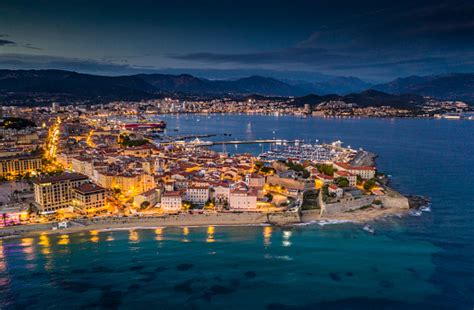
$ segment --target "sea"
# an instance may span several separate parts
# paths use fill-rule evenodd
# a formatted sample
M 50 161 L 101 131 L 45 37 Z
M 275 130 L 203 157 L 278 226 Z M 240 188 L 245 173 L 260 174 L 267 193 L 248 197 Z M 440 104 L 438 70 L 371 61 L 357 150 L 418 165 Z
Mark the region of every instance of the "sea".
M 288 227 L 254 226 L 231 227 L 213 226 L 205 227 L 141 228 L 95 231 L 0 240 L 0 309 L 300 309 L 474 309 L 474 120 L 343 118 L 301 118 L 292 116 L 224 115 L 198 115 L 158 116 L 167 122 L 168 135 L 216 134 L 201 140 L 298 139 L 307 143 L 343 141 L 344 145 L 376 152 L 378 169 L 390 176 L 390 185 L 402 193 L 428 196 L 431 200 L 431 205 L 407 215 L 384 218 L 371 223 L 373 234 L 356 223 L 326 221 Z M 259 154 L 277 145 L 215 145 L 216 152 Z

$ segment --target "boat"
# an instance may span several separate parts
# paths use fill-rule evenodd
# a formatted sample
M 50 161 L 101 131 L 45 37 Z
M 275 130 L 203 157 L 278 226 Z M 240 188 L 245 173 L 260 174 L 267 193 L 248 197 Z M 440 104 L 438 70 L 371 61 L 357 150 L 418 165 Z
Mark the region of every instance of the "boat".
M 213 142 L 209 141 L 203 141 L 198 138 L 195 139 L 190 142 L 189 143 L 194 146 L 209 146 L 213 145 Z

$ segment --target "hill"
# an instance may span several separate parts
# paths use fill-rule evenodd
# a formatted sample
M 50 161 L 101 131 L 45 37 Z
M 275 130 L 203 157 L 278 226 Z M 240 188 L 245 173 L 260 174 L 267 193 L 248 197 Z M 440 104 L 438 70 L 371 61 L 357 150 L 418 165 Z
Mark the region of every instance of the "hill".
M 301 95 L 304 91 L 288 84 L 272 78 L 258 76 L 254 76 L 232 80 L 209 80 L 192 76 L 187 74 L 175 75 L 151 74 L 141 74 L 137 76 L 156 88 L 161 91 L 166 92 L 174 92 L 190 94 L 199 94 L 203 95 L 216 94 L 238 94 L 242 95 L 255 94 L 275 96 L 284 96 Z
M 454 74 L 427 76 L 412 76 L 405 78 L 398 78 L 391 82 L 374 86 L 372 88 L 376 90 L 393 94 L 408 94 L 408 93 L 432 97 L 445 100 L 462 100 L 470 103 L 474 103 L 474 74 L 467 73 L 465 74 Z
M 310 95 L 296 98 L 293 103 L 298 106 L 302 106 L 306 104 L 316 105 L 322 102 L 329 101 L 343 101 L 347 103 L 354 103 L 361 107 L 371 107 L 390 106 L 394 108 L 407 109 L 416 109 L 416 107 L 423 104 L 426 100 L 422 96 L 414 95 L 395 95 L 373 90 L 368 90 L 358 93 L 354 93 L 343 96 L 334 94 L 321 96 L 315 95 Z
M 355 77 L 340 77 L 336 77 L 323 81 L 316 82 L 312 83 L 298 82 L 300 83 L 291 84 L 309 93 L 313 93 L 321 95 L 332 94 L 346 95 L 347 94 L 358 92 L 368 89 L 373 85 Z
M 132 76 L 121 76 L 113 77 L 83 74 L 69 71 L 57 70 L 0 70 L 0 91 L 4 97 L 6 93 L 21 99 L 22 97 L 28 98 L 36 96 L 40 97 L 44 96 L 48 97 L 84 100 L 89 100 L 94 99 L 98 101 L 137 99 L 151 97 L 155 92 L 155 88 L 138 77 Z

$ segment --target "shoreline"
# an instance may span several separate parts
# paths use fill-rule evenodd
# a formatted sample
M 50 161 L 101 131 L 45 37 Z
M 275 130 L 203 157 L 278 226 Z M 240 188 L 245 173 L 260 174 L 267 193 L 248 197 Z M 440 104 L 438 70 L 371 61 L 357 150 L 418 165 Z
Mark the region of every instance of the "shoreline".
M 278 227 L 308 225 L 321 225 L 345 223 L 350 223 L 358 225 L 363 225 L 378 220 L 389 217 L 399 217 L 408 215 L 411 211 L 406 209 L 388 208 L 390 209 L 377 209 L 349 212 L 342 214 L 321 217 L 318 210 L 310 210 L 302 211 L 298 221 L 295 218 L 293 213 L 289 220 L 277 222 L 269 222 L 267 214 L 261 213 L 215 214 L 195 215 L 197 214 L 183 214 L 160 217 L 113 218 L 106 218 L 89 220 L 81 225 L 73 220 L 72 224 L 75 225 L 67 228 L 52 230 L 54 223 L 22 225 L 17 226 L 7 227 L 0 229 L 0 240 L 20 237 L 37 236 L 43 234 L 67 234 L 93 230 L 104 231 L 129 230 L 132 229 L 153 229 L 173 227 L 181 228 L 188 227 L 206 227 L 210 226 L 219 227 L 272 226 Z

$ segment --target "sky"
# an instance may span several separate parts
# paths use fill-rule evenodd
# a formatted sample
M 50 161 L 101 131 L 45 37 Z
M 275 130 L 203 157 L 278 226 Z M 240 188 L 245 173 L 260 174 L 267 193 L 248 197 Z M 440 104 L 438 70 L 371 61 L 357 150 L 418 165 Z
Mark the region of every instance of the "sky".
M 371 82 L 380 82 L 413 75 L 444 74 L 454 72 L 474 72 L 474 1 L 393 1 L 343 0 L 322 1 L 241 0 L 187 1 L 177 0 L 91 1 L 1 0 L 0 5 L 0 69 L 64 69 L 97 74 L 114 75 L 157 72 L 188 73 L 211 78 L 237 77 L 241 75 L 261 74 L 286 79 L 316 79 L 326 76 L 355 76 Z

